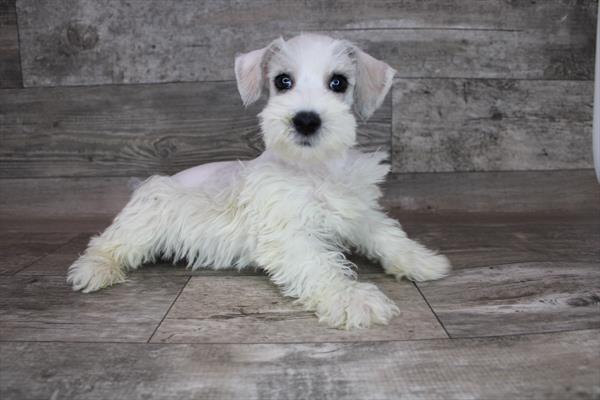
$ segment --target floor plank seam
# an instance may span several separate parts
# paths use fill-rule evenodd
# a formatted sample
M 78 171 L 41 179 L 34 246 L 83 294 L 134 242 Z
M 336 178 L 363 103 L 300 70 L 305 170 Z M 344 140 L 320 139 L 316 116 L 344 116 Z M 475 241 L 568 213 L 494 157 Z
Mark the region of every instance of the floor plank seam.
M 166 318 L 184 290 L 186 286 L 187 286 L 191 279 L 191 276 L 188 276 L 187 279 L 180 289 L 175 298 L 156 327 L 146 342 L 146 344 L 149 344 Z
M 69 244 L 76 238 L 80 235 L 75 234 L 75 236 L 53 250 L 37 258 L 31 262 L 26 264 L 26 265 L 21 268 L 10 274 L 6 274 L 9 276 L 14 276 L 21 273 L 23 271 L 44 258 L 56 253 L 57 252 L 61 249 L 65 247 Z M 26 275 L 28 274 L 24 274 L 22 275 Z M 61 276 L 59 275 L 57 274 L 57 276 Z
M 31 262 L 24 265 L 24 266 L 17 270 L 11 273 L 5 274 L 5 276 L 14 276 L 18 274 L 22 271 L 28 268 L 37 262 L 41 260 L 51 254 L 53 253 L 47 253 L 37 258 Z
M 419 287 L 416 283 L 417 282 L 412 282 L 414 286 L 421 296 L 440 325 L 444 331 L 448 339 L 453 339 L 451 335 L 449 333 L 446 328 L 437 314 L 433 309 L 433 308 Z

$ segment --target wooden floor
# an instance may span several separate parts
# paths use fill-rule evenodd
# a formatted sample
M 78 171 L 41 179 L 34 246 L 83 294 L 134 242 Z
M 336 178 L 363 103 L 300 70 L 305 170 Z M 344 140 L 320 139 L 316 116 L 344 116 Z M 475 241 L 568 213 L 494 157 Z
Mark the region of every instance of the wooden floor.
M 551 216 L 532 213 L 509 216 L 496 214 L 415 214 L 395 213 L 411 236 L 449 256 L 455 267 L 453 274 L 444 280 L 417 284 L 385 276 L 379 267 L 358 258 L 359 279 L 373 282 L 398 304 L 403 313 L 388 326 L 356 331 L 330 330 L 287 298 L 259 271 L 188 272 L 183 266 L 151 265 L 131 274 L 129 282 L 92 294 L 73 293 L 65 282 L 65 270 L 84 248 L 90 236 L 108 224 L 107 218 L 79 219 L 4 219 L 0 242 L 0 387 L 2 399 L 122 398 L 127 399 L 189 398 L 280 399 L 364 398 L 373 399 L 600 399 L 600 214 Z

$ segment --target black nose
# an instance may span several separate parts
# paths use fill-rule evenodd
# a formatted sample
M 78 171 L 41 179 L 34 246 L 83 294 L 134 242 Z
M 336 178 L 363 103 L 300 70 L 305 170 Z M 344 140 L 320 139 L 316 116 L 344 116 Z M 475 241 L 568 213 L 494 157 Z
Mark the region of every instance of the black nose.
M 301 135 L 309 136 L 313 134 L 317 131 L 321 124 L 321 120 L 318 114 L 314 112 L 301 111 L 294 116 L 293 121 L 294 126 L 298 133 L 303 134 Z

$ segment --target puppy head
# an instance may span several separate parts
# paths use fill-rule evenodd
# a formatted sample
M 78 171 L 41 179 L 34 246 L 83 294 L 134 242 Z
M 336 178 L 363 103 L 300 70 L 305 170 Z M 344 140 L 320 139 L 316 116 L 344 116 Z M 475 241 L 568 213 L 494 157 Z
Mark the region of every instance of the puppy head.
M 280 38 L 261 49 L 240 55 L 235 59 L 235 70 L 238 88 L 245 106 L 254 102 L 260 97 L 264 87 L 268 87 L 270 96 L 266 107 L 259 115 L 265 145 L 283 158 L 300 161 L 322 161 L 336 157 L 356 143 L 356 121 L 352 112 L 352 107 L 359 117 L 366 119 L 380 106 L 390 88 L 395 71 L 388 65 L 370 56 L 348 42 L 314 34 L 304 34 L 285 41 Z

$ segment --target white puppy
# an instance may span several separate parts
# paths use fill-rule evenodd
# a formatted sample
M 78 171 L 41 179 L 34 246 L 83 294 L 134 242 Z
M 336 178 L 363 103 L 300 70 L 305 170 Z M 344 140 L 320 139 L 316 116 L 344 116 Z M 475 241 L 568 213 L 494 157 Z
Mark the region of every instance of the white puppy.
M 234 63 L 239 92 L 246 106 L 259 98 L 263 87 L 268 86 L 270 94 L 267 106 L 259 115 L 266 151 L 255 160 L 212 163 L 192 168 L 171 176 L 152 176 L 138 188 L 127 205 L 100 236 L 92 238 L 86 252 L 69 268 L 68 279 L 74 289 L 89 292 L 123 281 L 126 272 L 161 257 L 187 261 L 190 268 L 210 267 L 216 269 L 234 266 L 239 269 L 252 265 L 262 267 L 286 295 L 297 298 L 306 309 L 315 311 L 320 320 L 332 326 L 347 329 L 387 323 L 400 310 L 375 285 L 356 281 L 352 263 L 342 253 L 351 247 L 380 262 L 388 274 L 420 281 L 443 277 L 450 269 L 449 261 L 408 238 L 398 223 L 382 212 L 378 203 L 381 193 L 377 184 L 383 181 L 389 167 L 381 162 L 387 157 L 384 153 L 365 154 L 353 149 L 356 139 L 356 122 L 350 107 L 362 118 L 367 118 L 379 107 L 390 88 L 395 71 L 386 64 L 373 58 L 348 42 L 318 35 L 304 34 L 289 40 L 277 39 L 264 48 L 238 56 Z

